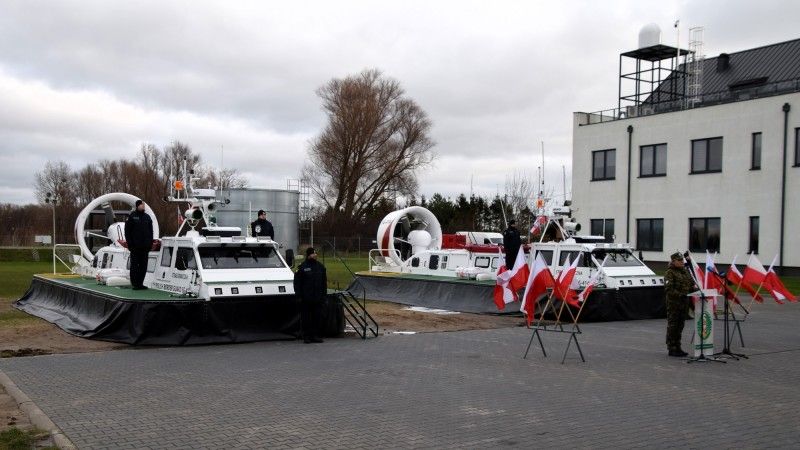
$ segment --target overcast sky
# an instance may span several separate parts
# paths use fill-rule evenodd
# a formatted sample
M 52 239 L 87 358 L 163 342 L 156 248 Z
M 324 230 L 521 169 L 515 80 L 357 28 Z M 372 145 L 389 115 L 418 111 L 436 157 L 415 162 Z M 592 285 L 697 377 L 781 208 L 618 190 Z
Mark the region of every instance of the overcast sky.
M 654 21 L 663 29 L 662 43 L 675 45 L 674 19 L 680 19 L 684 47 L 689 26 L 705 26 L 705 53 L 709 56 L 797 38 L 800 2 L 792 1 L 515 1 L 318 1 L 251 2 L 151 1 L 0 1 L 0 202 L 25 203 L 33 201 L 33 177 L 48 159 L 63 159 L 75 169 L 102 158 L 134 157 L 142 142 L 163 146 L 176 139 L 189 144 L 208 163 L 219 165 L 224 145 L 224 165 L 242 171 L 254 187 L 285 188 L 287 178 L 297 178 L 309 141 L 325 124 L 315 90 L 328 80 L 376 67 L 397 80 L 431 117 L 437 158 L 433 166 L 419 174 L 422 195 L 469 193 L 471 176 L 476 194 L 493 194 L 502 191 L 507 175 L 517 169 L 535 178 L 540 161 L 540 142 L 544 141 L 548 184 L 560 193 L 563 164 L 570 184 L 572 113 L 616 107 L 619 53 L 636 48 L 639 28 Z

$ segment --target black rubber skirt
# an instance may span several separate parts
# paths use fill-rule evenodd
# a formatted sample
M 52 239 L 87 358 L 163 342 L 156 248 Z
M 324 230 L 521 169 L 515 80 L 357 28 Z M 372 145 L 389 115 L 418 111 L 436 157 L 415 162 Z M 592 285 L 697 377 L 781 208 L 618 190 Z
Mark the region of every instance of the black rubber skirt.
M 294 296 L 284 296 L 214 300 L 209 301 L 193 299 L 151 300 L 124 299 L 101 292 L 37 276 L 24 296 L 14 303 L 14 307 L 56 325 L 68 333 L 79 337 L 137 345 L 189 345 L 231 343 L 270 340 L 294 339 L 300 332 L 299 304 Z M 326 298 L 322 316 L 322 334 L 329 337 L 339 335 L 345 330 L 341 301 L 335 293 Z

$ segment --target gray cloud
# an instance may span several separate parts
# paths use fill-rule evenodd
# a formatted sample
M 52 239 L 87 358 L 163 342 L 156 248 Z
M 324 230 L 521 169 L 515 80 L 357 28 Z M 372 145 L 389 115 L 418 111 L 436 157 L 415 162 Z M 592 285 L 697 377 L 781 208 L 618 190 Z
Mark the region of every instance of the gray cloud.
M 264 2 L 17 2 L 5 2 L 0 13 L 0 201 L 31 202 L 33 173 L 49 158 L 62 159 L 77 167 L 100 158 L 132 157 L 142 142 L 164 145 L 177 138 L 198 150 L 209 164 L 220 162 L 220 147 L 225 145 L 225 164 L 250 176 L 252 185 L 278 187 L 300 172 L 307 143 L 325 123 L 314 91 L 328 80 L 375 66 L 398 80 L 431 116 L 438 158 L 434 166 L 420 174 L 422 194 L 468 192 L 471 174 L 476 192 L 494 193 L 510 173 L 519 169 L 535 176 L 541 140 L 545 142 L 548 183 L 561 192 L 561 165 L 570 166 L 572 113 L 616 107 L 618 53 L 635 48 L 639 27 L 651 21 L 661 25 L 664 43 L 674 44 L 673 20 L 681 17 L 684 43 L 688 25 L 706 26 L 706 54 L 714 55 L 796 38 L 795 22 L 800 6 L 792 2 L 568 2 L 404 2 L 395 4 L 364 1 L 268 3 Z

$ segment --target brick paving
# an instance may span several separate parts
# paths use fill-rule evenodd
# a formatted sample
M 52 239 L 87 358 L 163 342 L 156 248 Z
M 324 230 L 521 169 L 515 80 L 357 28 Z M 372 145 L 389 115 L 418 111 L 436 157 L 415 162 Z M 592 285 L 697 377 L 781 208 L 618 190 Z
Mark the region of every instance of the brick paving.
M 219 346 L 135 349 L 100 353 L 42 356 L 0 360 L 0 368 L 19 385 L 79 448 L 444 448 L 537 447 L 577 448 L 686 447 L 788 448 L 800 446 L 800 421 L 796 418 L 800 395 L 800 336 L 798 328 L 800 305 L 758 305 L 743 329 L 747 349 L 733 348 L 752 355 L 749 360 L 691 365 L 665 355 L 664 320 L 586 324 L 580 341 L 589 362 L 583 364 L 573 352 L 564 365 L 558 364 L 567 336 L 543 334 L 551 356 L 545 359 L 534 350 L 526 361 L 521 358 L 531 333 L 523 328 L 385 336 L 366 342 L 353 339 L 328 340 L 323 345 L 307 345 L 297 342 L 272 342 Z M 685 343 L 691 332 L 688 326 L 683 338 Z

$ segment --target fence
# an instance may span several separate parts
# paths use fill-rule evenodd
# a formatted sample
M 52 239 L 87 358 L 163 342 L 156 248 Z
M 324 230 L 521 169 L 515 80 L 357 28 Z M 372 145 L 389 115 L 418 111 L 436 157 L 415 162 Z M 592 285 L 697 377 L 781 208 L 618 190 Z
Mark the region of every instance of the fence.
M 377 247 L 375 236 L 348 236 L 326 235 L 315 235 L 313 238 L 313 244 L 318 254 L 332 255 L 334 252 L 342 257 L 367 257 L 370 250 Z M 300 250 L 301 254 L 310 244 L 310 237 L 305 236 L 301 241 Z

